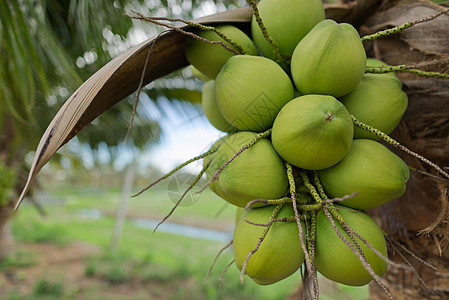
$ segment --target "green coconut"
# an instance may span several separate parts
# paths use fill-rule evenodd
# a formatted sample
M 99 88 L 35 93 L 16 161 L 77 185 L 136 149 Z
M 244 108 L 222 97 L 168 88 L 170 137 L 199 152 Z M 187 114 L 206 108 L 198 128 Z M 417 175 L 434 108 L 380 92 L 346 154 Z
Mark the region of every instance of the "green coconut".
M 227 135 L 225 136 L 224 136 L 214 142 L 209 149 L 209 151 L 214 149 L 218 149 L 230 136 L 231 135 Z M 210 165 L 214 156 L 215 156 L 218 150 L 213 153 L 207 156 L 203 159 L 203 167 Z
M 238 130 L 227 122 L 220 111 L 216 99 L 215 94 L 214 81 L 210 80 L 204 84 L 202 91 L 202 106 L 205 114 L 210 123 L 217 129 L 224 132 L 234 132 Z
M 355 286 L 362 286 L 368 284 L 373 278 L 364 267 L 355 253 L 338 237 L 325 213 L 320 211 L 317 217 L 317 230 L 315 243 L 315 266 L 318 272 L 329 279 L 346 285 Z M 345 208 L 337 205 L 338 211 L 345 221 L 350 227 L 384 256 L 387 257 L 387 248 L 385 239 L 382 231 L 370 216 L 362 212 Z M 383 276 L 387 269 L 387 263 L 375 253 L 364 243 L 360 239 L 356 238 L 357 243 L 359 244 L 363 253 L 375 274 Z M 335 218 L 333 218 L 337 228 L 344 238 L 350 242 L 355 246 L 354 243 Z
M 278 154 L 285 160 L 291 164 L 303 169 L 316 170 L 327 168 L 337 163 L 345 156 L 349 149 L 353 138 L 353 124 L 350 115 L 344 106 L 332 96 L 320 95 L 306 95 L 294 99 L 284 106 L 275 120 L 272 129 L 272 143 Z
M 389 135 L 400 121 L 406 110 L 408 103 L 407 95 L 402 90 L 401 82 L 397 79 L 395 75 L 381 76 L 374 74 L 365 74 L 362 80 L 354 90 L 339 100 L 345 105 L 346 109 L 360 121 L 384 132 Z M 381 138 L 373 134 L 360 128 L 354 127 L 354 138 L 364 138 L 376 140 Z
M 200 80 L 206 83 L 212 79 L 202 73 L 196 68 L 192 65 L 190 65 L 190 69 L 193 75 Z
M 351 148 L 346 156 L 337 164 L 327 169 L 319 171 L 319 177 L 326 193 L 332 198 L 345 196 L 355 192 L 359 192 L 356 196 L 341 203 L 349 207 L 364 210 L 374 208 L 388 202 L 398 198 L 405 192 L 407 182 L 410 174 L 408 166 L 396 155 L 380 143 L 367 139 L 357 139 L 353 141 Z
M 344 23 L 338 24 L 335 21 L 327 19 L 317 24 L 299 43 L 295 49 L 291 61 L 291 72 L 296 88 L 303 94 L 318 94 L 331 95 L 335 97 L 340 97 L 352 91 L 358 84 L 361 80 L 365 71 L 366 61 L 366 54 L 358 32 L 352 25 Z
M 214 79 L 228 59 L 235 54 L 225 48 L 219 44 L 210 44 L 193 38 L 189 38 L 186 50 L 186 57 L 189 63 L 202 73 L 211 79 Z M 249 37 L 237 27 L 230 25 L 217 26 L 217 29 L 233 41 L 240 45 L 248 55 L 258 55 L 257 48 Z M 221 41 L 223 42 L 232 48 L 236 49 L 225 41 L 214 32 L 210 31 L 203 31 L 199 30 L 194 32 L 201 37 L 211 41 Z
M 279 48 L 280 54 L 285 57 L 290 58 L 296 46 L 300 41 L 314 26 L 325 18 L 323 6 L 321 0 L 261 0 L 257 5 L 260 15 L 269 35 L 275 40 Z M 252 37 L 256 45 L 264 56 L 273 59 L 273 47 L 267 42 L 262 33 L 254 16 L 253 15 L 251 25 Z
M 246 211 L 245 208 L 241 207 L 235 207 L 236 209 L 235 220 L 235 224 L 236 224 L 241 220 L 243 215 L 244 215 Z
M 209 186 L 212 191 L 225 200 L 239 207 L 244 207 L 250 201 L 256 199 L 276 199 L 282 197 L 288 189 L 288 182 L 286 174 L 286 169 L 282 160 L 272 146 L 271 142 L 267 139 L 262 139 L 248 149 L 244 151 L 222 170 L 219 175 Z M 218 150 L 212 158 L 210 165 L 206 172 L 208 181 L 212 178 L 216 170 L 231 158 L 234 154 L 255 137 L 256 133 L 244 131 L 229 135 L 220 146 Z
M 238 55 L 230 58 L 217 76 L 215 82 L 215 88 L 218 105 L 225 119 L 232 125 L 240 130 L 246 130 L 258 132 L 266 130 L 271 127 L 276 116 L 283 106 L 294 97 L 294 89 L 289 77 L 279 65 L 273 61 L 267 58 L 258 56 Z
M 282 223 L 275 222 L 271 226 L 265 238 L 257 251 L 250 258 L 245 269 L 245 273 L 257 283 L 263 285 L 272 284 L 288 277 L 297 271 L 304 261 L 305 257 L 300 243 L 298 226 L 296 222 Z M 233 243 L 235 263 L 238 269 L 241 270 L 249 252 L 253 251 L 266 227 L 251 225 L 244 220 L 240 220 L 237 224 L 234 232 Z M 245 218 L 254 223 L 267 223 L 273 211 L 273 206 L 269 206 L 258 208 L 252 208 L 245 214 Z M 285 206 L 279 213 L 277 218 L 294 216 L 294 212 L 291 206 Z

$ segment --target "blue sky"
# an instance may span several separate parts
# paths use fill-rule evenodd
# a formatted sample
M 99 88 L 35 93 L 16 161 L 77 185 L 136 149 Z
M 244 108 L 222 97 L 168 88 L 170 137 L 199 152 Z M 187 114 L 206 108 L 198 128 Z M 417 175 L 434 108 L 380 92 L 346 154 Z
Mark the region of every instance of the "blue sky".
M 143 163 L 150 163 L 159 167 L 162 171 L 166 172 L 187 160 L 208 150 L 211 145 L 224 134 L 213 127 L 208 121 L 200 109 L 195 109 L 190 103 L 176 102 L 170 102 L 165 99 L 159 99 L 158 102 L 159 109 L 157 109 L 155 104 L 148 99 L 146 95 L 142 95 L 141 100 L 153 120 L 158 121 L 163 133 L 161 142 L 150 149 L 147 156 L 141 159 Z M 194 162 L 186 169 L 193 172 L 201 170 L 202 162 Z M 160 110 L 164 111 L 161 114 Z

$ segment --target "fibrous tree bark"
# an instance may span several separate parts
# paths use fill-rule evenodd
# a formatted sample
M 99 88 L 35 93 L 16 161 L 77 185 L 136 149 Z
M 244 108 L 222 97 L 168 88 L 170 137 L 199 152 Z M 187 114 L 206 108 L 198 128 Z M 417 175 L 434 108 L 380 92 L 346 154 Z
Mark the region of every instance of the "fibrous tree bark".
M 434 265 L 439 271 L 433 270 L 401 250 L 412 264 L 427 286 L 423 284 L 412 270 L 391 268 L 385 277 L 390 285 L 390 292 L 395 299 L 447 299 L 449 295 L 449 254 L 447 248 L 449 239 L 448 222 L 448 200 L 447 193 L 449 186 L 447 181 L 433 178 L 413 171 L 405 194 L 399 199 L 378 208 L 371 212 L 391 239 L 398 241 L 419 257 Z M 398 75 L 409 98 L 409 106 L 400 125 L 393 134 L 396 139 L 408 147 L 444 167 L 449 165 L 449 83 L 448 79 L 423 78 L 411 74 L 403 73 Z M 438 60 L 442 62 L 425 68 L 426 70 L 447 73 L 449 52 L 449 15 L 445 14 L 433 20 L 414 26 L 397 35 L 377 40 L 366 45 L 369 53 L 391 65 L 411 65 Z M 361 34 L 366 34 L 430 16 L 446 8 L 430 2 L 418 1 L 386 1 L 360 27 Z M 416 159 L 398 151 L 398 153 L 410 166 L 432 174 L 432 170 L 427 168 Z M 401 248 L 394 244 L 390 246 L 391 259 L 399 263 L 404 263 L 403 258 L 394 251 Z M 372 299 L 387 299 L 386 295 L 373 283 L 372 288 Z

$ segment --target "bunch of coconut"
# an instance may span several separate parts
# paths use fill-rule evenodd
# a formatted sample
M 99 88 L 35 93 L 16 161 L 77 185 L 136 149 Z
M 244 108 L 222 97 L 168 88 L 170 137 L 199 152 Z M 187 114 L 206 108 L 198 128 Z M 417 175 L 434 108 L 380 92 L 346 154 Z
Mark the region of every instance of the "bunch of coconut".
M 194 73 L 204 81 L 202 103 L 206 116 L 214 127 L 228 134 L 215 143 L 216 152 L 204 159 L 210 189 L 227 202 L 239 207 L 233 242 L 236 266 L 258 284 L 272 284 L 294 274 L 304 263 L 306 254 L 301 243 L 301 230 L 304 240 L 311 223 L 306 213 L 300 209 L 302 231 L 296 222 L 274 222 L 269 227 L 255 225 L 267 223 L 274 213 L 278 219 L 295 217 L 294 207 L 291 201 L 274 211 L 273 206 L 256 199 L 271 200 L 291 198 L 291 182 L 288 177 L 287 166 L 293 166 L 298 194 L 304 193 L 307 204 L 316 204 L 316 200 L 304 186 L 304 182 L 297 173 L 318 174 L 319 182 L 328 198 L 341 198 L 357 192 L 354 196 L 332 206 L 352 230 L 356 232 L 359 250 L 355 251 L 343 241 L 336 230 L 354 245 L 338 220 L 331 221 L 324 210 L 317 210 L 315 215 L 316 231 L 313 260 L 316 270 L 329 279 L 348 285 L 359 286 L 367 284 L 376 276 L 381 276 L 387 271 L 387 247 L 382 231 L 365 211 L 398 198 L 404 193 L 409 175 L 409 168 L 401 159 L 380 142 L 379 132 L 389 134 L 397 125 L 405 112 L 408 100 L 397 77 L 393 74 L 365 74 L 366 66 L 381 66 L 383 62 L 367 58 L 360 36 L 352 25 L 325 19 L 324 10 L 320 0 L 261 0 L 257 6 L 259 12 L 252 17 L 251 36 L 231 24 L 216 27 L 228 40 L 211 31 L 197 31 L 198 35 L 209 41 L 220 41 L 238 53 L 233 53 L 218 43 L 209 43 L 194 39 L 189 40 L 186 55 Z M 357 251 L 362 251 L 369 268 L 360 259 Z M 368 125 L 364 129 L 354 126 L 356 122 Z

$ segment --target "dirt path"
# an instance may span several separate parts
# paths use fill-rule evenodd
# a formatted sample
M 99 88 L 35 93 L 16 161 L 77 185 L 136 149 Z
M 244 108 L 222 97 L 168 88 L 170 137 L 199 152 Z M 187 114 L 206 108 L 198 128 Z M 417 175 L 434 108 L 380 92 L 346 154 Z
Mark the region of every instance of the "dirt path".
M 18 244 L 18 264 L 23 262 L 24 266 L 11 266 L 0 270 L 0 299 L 7 299 L 8 296 L 15 295 L 28 295 L 32 294 L 38 282 L 48 281 L 49 282 L 68 283 L 69 287 L 64 287 L 64 289 L 74 287 L 82 288 L 89 285 L 84 275 L 85 269 L 84 259 L 89 255 L 99 254 L 100 250 L 94 246 L 82 243 L 73 243 L 68 245 L 60 246 L 52 244 L 41 243 L 39 244 Z
M 85 243 L 79 242 L 61 246 L 45 243 L 23 244 L 16 245 L 19 253 L 17 262 L 24 264 L 0 268 L 0 300 L 37 299 L 101 300 L 124 300 L 131 299 L 136 300 L 145 299 L 160 300 L 173 299 L 173 295 L 179 287 L 191 288 L 195 283 L 190 277 L 166 282 L 156 280 L 151 281 L 132 276 L 121 283 L 113 283 L 102 275 L 87 276 L 86 272 L 89 256 L 101 254 L 101 249 Z

